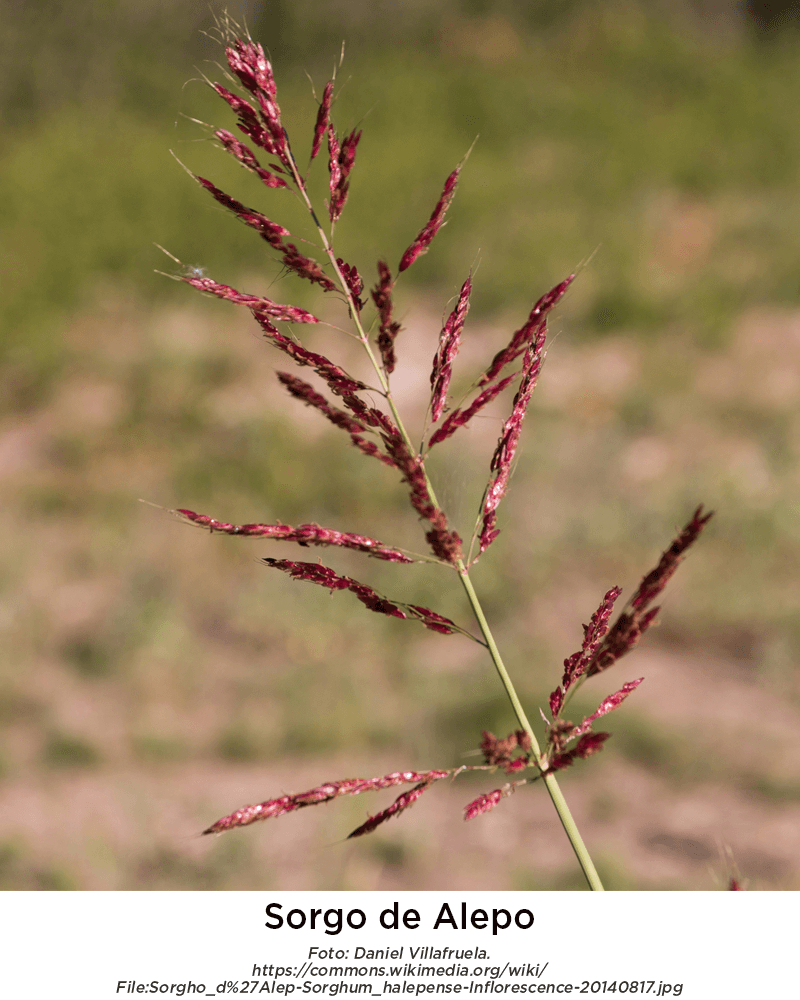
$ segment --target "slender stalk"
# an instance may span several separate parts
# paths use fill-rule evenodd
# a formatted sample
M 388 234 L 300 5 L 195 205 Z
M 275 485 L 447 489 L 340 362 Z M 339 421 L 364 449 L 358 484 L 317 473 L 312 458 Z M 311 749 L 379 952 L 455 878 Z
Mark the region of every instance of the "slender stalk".
M 481 604 L 470 579 L 467 569 L 461 561 L 459 568 L 459 575 L 499 676 L 519 722 L 530 738 L 537 764 L 540 768 L 544 782 L 560 820 L 590 887 L 594 891 L 603 891 L 604 888 L 559 785 L 554 774 L 543 767 L 540 747 L 509 675 L 505 667 L 483 611 Z
M 548 771 L 538 742 L 510 677 L 506 669 L 463 560 L 458 560 L 456 568 L 498 674 L 520 724 L 530 738 L 537 765 L 560 820 L 590 887 L 594 891 L 603 891 L 604 888 L 556 778 L 554 773 Z M 396 425 L 412 454 L 415 450 L 394 402 L 386 376 L 376 359 L 360 319 L 356 304 L 338 265 L 329 239 L 316 214 L 295 164 L 291 160 L 294 179 L 322 240 L 323 246 L 347 300 L 351 315 L 361 341 L 380 380 L 384 395 L 391 409 Z M 423 465 L 423 470 L 432 502 L 439 507 L 431 482 Z

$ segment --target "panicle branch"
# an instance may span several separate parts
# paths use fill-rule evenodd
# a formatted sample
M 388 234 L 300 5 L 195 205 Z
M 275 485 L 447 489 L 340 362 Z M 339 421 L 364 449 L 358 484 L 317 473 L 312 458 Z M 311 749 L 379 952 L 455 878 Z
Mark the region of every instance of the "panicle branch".
M 285 245 L 281 237 L 290 235 L 290 231 L 284 227 L 270 220 L 260 212 L 249 208 L 220 189 L 210 181 L 200 176 L 193 175 L 198 183 L 211 194 L 216 201 L 232 212 L 245 224 L 256 231 L 271 247 L 280 252 L 285 251 Z
M 390 270 L 385 261 L 379 259 L 378 264 L 379 282 L 371 293 L 374 302 L 377 309 L 380 323 L 377 343 L 386 373 L 391 374 L 394 370 L 396 363 L 394 348 L 394 341 L 401 328 L 400 323 L 392 319 L 393 309 L 392 290 L 394 284 Z
M 259 107 L 259 114 L 271 142 L 271 147 L 268 151 L 277 155 L 283 164 L 288 167 L 290 154 L 277 100 L 277 92 L 271 64 L 266 58 L 261 45 L 250 40 L 235 39 L 225 50 L 229 66 L 242 85 L 256 100 Z
M 369 779 L 360 778 L 329 782 L 302 793 L 284 796 L 254 805 L 243 807 L 217 821 L 202 833 L 207 834 L 217 833 L 237 827 L 249 825 L 254 822 L 276 817 L 302 808 L 327 802 L 344 795 L 357 795 L 367 791 L 375 791 L 403 784 L 418 783 L 428 784 L 448 776 L 451 771 L 434 771 L 422 772 L 407 771 L 392 773 L 386 776 Z
M 212 533 L 216 532 L 247 537 L 259 537 L 298 543 L 300 545 L 336 546 L 363 552 L 378 559 L 399 563 L 412 563 L 416 561 L 395 548 L 386 545 L 375 539 L 349 532 L 341 532 L 314 524 L 303 524 L 294 529 L 291 525 L 254 523 L 238 525 L 218 521 L 213 518 L 184 509 L 178 509 L 172 512 L 195 525 L 209 529 Z
M 250 148 L 239 140 L 229 131 L 221 129 L 213 133 L 223 148 L 235 158 L 244 168 L 257 175 L 268 188 L 278 189 L 288 187 L 287 182 L 277 175 L 263 168 Z
M 522 354 L 531 342 L 538 340 L 542 335 L 548 314 L 561 299 L 575 278 L 573 273 L 540 298 L 533 307 L 525 324 L 514 333 L 507 347 L 497 353 L 489 367 L 479 380 L 479 385 L 485 385 L 495 379 L 502 369 Z
M 321 412 L 329 421 L 349 433 L 352 443 L 364 453 L 377 459 L 392 468 L 397 467 L 393 459 L 380 451 L 374 443 L 366 440 L 360 435 L 367 430 L 367 424 L 374 421 L 374 417 L 363 416 L 363 420 L 352 417 L 343 411 L 330 405 L 309 383 L 286 372 L 277 372 L 277 378 L 292 395 Z M 371 411 L 356 396 L 346 394 L 343 398 L 353 412 L 370 415 Z
M 432 213 L 428 222 L 419 232 L 414 240 L 406 250 L 401 259 L 398 270 L 401 273 L 411 266 L 417 258 L 426 252 L 431 242 L 442 226 L 445 214 L 453 200 L 464 161 L 463 159 L 453 172 L 448 176 L 441 195 Z
M 364 283 L 355 265 L 350 265 L 343 261 L 342 257 L 337 257 L 336 261 L 346 285 L 349 291 L 357 311 L 360 312 L 365 303 L 360 297 L 364 289 Z
M 313 161 L 319 153 L 321 148 L 323 139 L 329 124 L 334 81 L 332 79 L 326 84 L 317 114 L 311 151 L 310 160 Z
M 586 671 L 586 676 L 593 676 L 605 670 L 632 649 L 657 616 L 660 607 L 648 607 L 664 588 L 682 560 L 685 552 L 697 539 L 714 512 L 704 514 L 702 505 L 695 510 L 691 519 L 663 554 L 657 566 L 643 578 L 634 596 L 620 615 L 593 656 L 592 660 Z
M 343 138 L 340 143 L 330 122 L 328 128 L 330 187 L 329 215 L 331 223 L 335 223 L 340 217 L 349 193 L 349 177 L 355 161 L 356 149 L 363 132 L 354 130 Z
M 637 688 L 644 678 L 638 678 L 637 680 L 625 683 L 622 688 L 602 701 L 594 713 L 584 719 L 582 723 L 571 732 L 570 738 L 584 734 L 590 730 L 593 722 L 615 709 Z
M 347 397 L 358 391 L 371 388 L 364 383 L 351 377 L 326 357 L 303 348 L 300 344 L 279 332 L 272 323 L 269 316 L 262 312 L 254 312 L 254 316 L 270 342 L 292 358 L 298 365 L 312 367 L 317 374 L 326 381 L 334 394 Z
M 431 405 L 431 415 L 434 422 L 438 421 L 444 408 L 452 373 L 452 366 L 459 348 L 461 335 L 468 310 L 472 284 L 470 275 L 462 286 L 456 306 L 449 316 L 440 334 L 438 350 L 434 358 L 433 366 L 430 378 L 432 388 Z
M 506 421 L 491 462 L 490 471 L 495 474 L 487 488 L 482 511 L 483 523 L 480 538 L 480 553 L 484 552 L 499 534 L 496 524 L 496 510 L 506 492 L 523 422 L 544 358 L 546 323 L 536 328 L 536 337 L 527 346 L 522 368 L 520 384 L 513 403 L 512 413 Z
M 431 436 L 428 442 L 428 449 L 452 436 L 458 428 L 463 426 L 484 407 L 496 398 L 511 382 L 517 378 L 519 373 L 514 373 L 482 391 L 466 409 L 458 408 L 451 413 Z
M 238 118 L 238 128 L 258 146 L 271 155 L 278 155 L 278 151 L 271 133 L 262 123 L 254 107 L 245 99 L 233 93 L 225 87 L 218 83 L 212 83 L 211 85 L 215 92 L 226 101 Z M 282 172 L 282 168 L 273 164 L 273 169 Z
M 378 813 L 369 817 L 364 823 L 350 833 L 347 839 L 352 839 L 372 832 L 389 819 L 400 814 L 416 802 L 432 783 L 432 779 L 426 779 L 416 785 L 410 790 L 401 794 L 390 806 Z
M 606 593 L 600 605 L 588 625 L 583 625 L 584 636 L 582 648 L 564 661 L 564 671 L 561 684 L 550 696 L 549 701 L 551 712 L 554 718 L 559 715 L 567 693 L 583 675 L 609 629 L 609 620 L 615 603 L 621 592 L 621 588 L 615 587 Z
M 464 808 L 464 820 L 468 821 L 495 808 L 503 799 L 516 791 L 516 787 L 528 783 L 525 779 L 521 781 L 507 783 L 500 788 L 479 796 Z
M 558 771 L 570 766 L 578 759 L 585 759 L 602 750 L 604 742 L 612 735 L 603 731 L 598 733 L 588 733 L 582 736 L 574 749 L 553 755 L 549 762 L 549 771 Z
M 319 323 L 318 318 L 300 307 L 278 304 L 269 299 L 240 292 L 229 286 L 216 282 L 208 277 L 200 277 L 182 276 L 182 280 L 196 289 L 249 308 L 255 313 L 260 313 L 278 321 L 302 323 Z
M 595 712 L 585 718 L 580 725 L 575 726 L 569 721 L 560 718 L 554 713 L 552 723 L 548 725 L 545 764 L 547 770 L 558 770 L 572 765 L 576 759 L 584 759 L 600 751 L 605 741 L 610 737 L 610 733 L 592 733 L 591 729 L 593 722 L 618 707 L 641 682 L 643 677 L 623 685 L 621 689 L 603 700 Z M 566 751 L 567 744 L 580 736 L 578 743 L 572 750 Z
M 452 621 L 423 607 L 390 601 L 369 587 L 347 576 L 337 574 L 333 569 L 318 563 L 297 562 L 266 557 L 261 560 L 267 565 L 287 573 L 294 579 L 308 581 L 327 588 L 332 592 L 336 590 L 349 590 L 371 611 L 403 619 L 415 619 L 429 629 L 444 634 L 459 632 L 472 638 L 469 633 L 455 625 Z
M 274 249 L 282 255 L 282 262 L 285 267 L 299 276 L 319 285 L 326 291 L 336 291 L 336 285 L 326 274 L 318 262 L 300 253 L 294 243 L 284 241 L 281 237 L 291 235 L 288 229 L 272 221 L 258 211 L 249 208 L 220 189 L 210 181 L 200 176 L 192 175 L 201 186 L 209 192 L 216 201 L 234 213 L 240 220 L 253 229 Z
M 419 456 L 413 455 L 399 434 L 393 435 L 382 431 L 381 435 L 388 453 L 402 473 L 404 480 L 410 488 L 411 504 L 421 517 L 433 526 L 425 535 L 436 557 L 455 565 L 462 557 L 461 539 L 457 532 L 449 530 L 446 514 L 432 501 L 425 474 L 423 461 Z

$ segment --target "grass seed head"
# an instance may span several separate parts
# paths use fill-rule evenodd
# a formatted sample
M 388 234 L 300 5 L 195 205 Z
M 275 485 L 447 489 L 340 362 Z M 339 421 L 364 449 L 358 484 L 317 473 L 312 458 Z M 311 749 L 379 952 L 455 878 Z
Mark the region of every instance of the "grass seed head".
M 470 275 L 462 286 L 456 306 L 449 316 L 440 334 L 439 345 L 433 364 L 430 380 L 432 388 L 431 405 L 431 417 L 434 422 L 438 421 L 445 405 L 452 374 L 452 366 L 458 351 L 464 324 L 469 308 L 469 299 L 472 288 Z
M 401 273 L 411 266 L 418 257 L 427 252 L 428 247 L 442 226 L 445 214 L 454 197 L 462 165 L 460 164 L 447 178 L 441 195 L 433 211 L 427 224 L 420 230 L 415 239 L 406 250 L 401 259 L 398 270 Z

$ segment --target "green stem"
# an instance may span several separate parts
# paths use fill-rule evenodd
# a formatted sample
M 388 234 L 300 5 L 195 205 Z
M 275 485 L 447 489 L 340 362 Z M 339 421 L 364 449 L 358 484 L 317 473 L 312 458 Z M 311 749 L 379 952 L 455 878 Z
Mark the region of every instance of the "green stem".
M 533 751 L 547 789 L 560 820 L 590 887 L 594 891 L 603 891 L 604 888 L 559 785 L 554 773 L 547 771 L 543 761 L 540 747 L 504 664 L 465 565 L 462 560 L 459 564 L 459 575 L 499 676 L 519 722 L 530 738 Z

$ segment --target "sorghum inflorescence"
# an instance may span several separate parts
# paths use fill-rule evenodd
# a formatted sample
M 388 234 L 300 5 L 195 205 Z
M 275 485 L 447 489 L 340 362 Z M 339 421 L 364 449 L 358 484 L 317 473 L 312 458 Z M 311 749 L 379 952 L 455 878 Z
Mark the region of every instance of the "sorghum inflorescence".
M 376 539 L 315 524 L 233 524 L 180 508 L 172 513 L 213 532 L 356 551 L 392 563 L 405 564 L 424 559 L 457 572 L 484 637 L 482 641 L 434 610 L 384 597 L 373 588 L 320 563 L 263 557 L 262 563 L 295 579 L 354 594 L 369 610 L 392 617 L 415 620 L 441 634 L 461 633 L 488 648 L 521 726 L 502 740 L 484 730 L 480 748 L 485 759 L 482 765 L 443 770 L 397 772 L 378 778 L 341 780 L 239 809 L 210 826 L 205 833 L 216 833 L 340 798 L 404 784 L 413 786 L 349 835 L 359 837 L 409 808 L 433 783 L 471 769 L 529 775 L 482 794 L 464 808 L 466 821 L 489 811 L 521 786 L 541 779 L 550 793 L 592 888 L 602 888 L 554 778 L 555 772 L 599 751 L 610 734 L 592 732 L 593 723 L 617 707 L 641 683 L 641 678 L 623 685 L 577 726 L 561 716 L 567 700 L 577 687 L 629 651 L 652 622 L 659 609 L 650 607 L 708 521 L 700 508 L 645 579 L 613 626 L 608 625 L 620 588 L 609 589 L 584 631 L 582 647 L 565 661 L 561 684 L 550 696 L 546 743 L 541 749 L 509 678 L 469 578 L 470 552 L 465 558 L 460 537 L 437 500 L 425 463 L 430 449 L 448 439 L 515 382 L 516 391 L 490 463 L 488 479 L 473 534 L 482 555 L 499 534 L 496 511 L 507 490 L 525 416 L 545 358 L 548 317 L 575 278 L 571 274 L 536 301 L 526 320 L 472 384 L 473 397 L 448 413 L 448 394 L 472 294 L 472 275 L 467 277 L 441 330 L 430 377 L 431 393 L 428 411 L 435 426 L 423 447 L 416 449 L 397 410 L 389 382 L 397 362 L 394 345 L 401 325 L 394 317 L 395 277 L 384 259 L 377 262 L 378 282 L 371 291 L 376 327 L 374 348 L 362 320 L 364 283 L 357 267 L 336 255 L 332 243 L 334 226 L 346 206 L 361 130 L 338 135 L 332 122 L 335 76 L 325 86 L 315 120 L 308 164 L 328 148 L 330 233 L 323 229 L 282 123 L 272 68 L 261 46 L 248 38 L 228 37 L 226 51 L 229 68 L 243 90 L 241 97 L 219 83 L 210 84 L 236 114 L 239 131 L 272 159 L 265 168 L 250 147 L 222 128 L 213 133 L 218 144 L 270 189 L 289 188 L 304 203 L 317 230 L 322 263 L 300 252 L 289 230 L 257 209 L 248 207 L 204 178 L 191 175 L 217 202 L 260 235 L 286 270 L 340 296 L 377 377 L 377 386 L 353 376 L 325 356 L 305 348 L 295 336 L 280 331 L 275 324 L 318 324 L 321 320 L 304 309 L 243 292 L 206 277 L 182 276 L 194 288 L 249 308 L 267 340 L 301 367 L 311 368 L 344 407 L 333 406 L 317 388 L 288 371 L 276 375 L 287 392 L 345 432 L 360 451 L 379 460 L 402 478 L 432 554 L 418 557 Z M 429 218 L 402 255 L 396 273 L 403 274 L 427 250 L 442 227 L 464 164 L 463 160 L 448 177 Z M 516 370 L 502 373 L 521 358 Z

